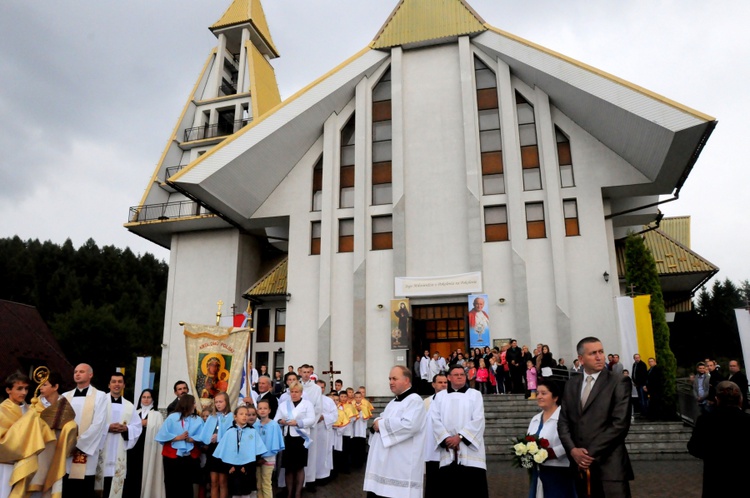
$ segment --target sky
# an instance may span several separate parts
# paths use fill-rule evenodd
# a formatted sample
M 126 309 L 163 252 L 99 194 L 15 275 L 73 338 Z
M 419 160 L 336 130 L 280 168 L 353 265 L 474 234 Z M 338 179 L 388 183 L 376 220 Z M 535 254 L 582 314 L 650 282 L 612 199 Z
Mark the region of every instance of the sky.
M 130 207 L 138 204 L 185 102 L 216 39 L 207 28 L 221 17 L 231 0 L 147 0 L 113 1 L 5 0 L 0 3 L 0 89 L 0 237 L 48 240 L 61 244 L 69 237 L 76 248 L 92 237 L 99 246 L 111 245 L 168 260 L 168 251 L 124 229 Z M 661 206 L 666 216 L 691 215 L 691 248 L 721 269 L 716 279 L 750 280 L 750 234 L 745 216 L 750 212 L 749 177 L 745 170 L 748 136 L 750 61 L 750 2 L 738 0 L 711 2 L 687 0 L 586 1 L 582 0 L 467 0 L 489 24 L 593 66 L 714 117 L 720 121 L 676 201 Z M 398 0 L 263 0 L 270 32 L 281 57 L 273 61 L 283 100 L 369 44 Z

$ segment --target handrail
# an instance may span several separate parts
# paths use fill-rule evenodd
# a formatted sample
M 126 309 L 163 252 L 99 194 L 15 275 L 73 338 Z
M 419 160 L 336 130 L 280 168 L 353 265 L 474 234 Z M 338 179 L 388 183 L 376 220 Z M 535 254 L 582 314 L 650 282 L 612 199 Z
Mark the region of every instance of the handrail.
M 206 124 L 201 126 L 186 128 L 184 131 L 184 142 L 227 136 L 237 131 L 251 122 L 253 118 L 245 118 L 247 119 L 235 120 L 234 122 L 231 131 L 226 124 L 216 124 L 210 125 Z
M 215 216 L 207 211 L 194 201 L 177 201 L 179 202 L 162 203 L 136 206 L 130 207 L 129 212 L 128 222 L 162 221 L 204 215 Z

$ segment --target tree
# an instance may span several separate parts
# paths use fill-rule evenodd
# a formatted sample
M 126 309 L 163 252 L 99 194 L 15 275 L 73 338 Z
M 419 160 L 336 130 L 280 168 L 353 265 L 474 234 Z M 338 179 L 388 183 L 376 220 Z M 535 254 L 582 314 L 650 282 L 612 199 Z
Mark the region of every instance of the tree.
M 99 247 L 91 238 L 76 251 L 69 239 L 61 247 L 49 241 L 42 243 L 38 240 L 23 241 L 17 237 L 0 240 L 0 298 L 35 306 L 48 324 L 71 363 L 87 362 L 95 368 L 95 385 L 104 389 L 109 379 L 108 374 L 116 367 L 125 367 L 128 381 L 134 371 L 136 356 L 153 356 L 156 368 L 161 351 L 168 268 L 166 264 L 150 255 L 136 256 L 128 249 L 122 250 L 112 246 Z
M 628 286 L 633 285 L 635 290 L 640 294 L 647 294 L 651 296 L 649 308 L 651 314 L 657 363 L 662 367 L 665 379 L 664 394 L 664 412 L 656 417 L 663 418 L 674 418 L 676 411 L 676 375 L 677 367 L 676 358 L 670 347 L 670 333 L 666 318 L 664 302 L 655 261 L 650 251 L 646 246 L 643 237 L 633 234 L 629 234 L 626 240 L 625 252 L 626 282 Z
M 704 333 L 710 333 L 711 339 L 703 344 L 703 355 L 699 358 L 735 358 L 741 349 L 741 344 L 734 309 L 746 307 L 745 295 L 748 289 L 748 280 L 742 282 L 740 288 L 727 278 L 723 282 L 718 280 L 714 281 L 710 292 L 703 288 L 697 298 L 696 309 L 701 321 L 700 325 Z

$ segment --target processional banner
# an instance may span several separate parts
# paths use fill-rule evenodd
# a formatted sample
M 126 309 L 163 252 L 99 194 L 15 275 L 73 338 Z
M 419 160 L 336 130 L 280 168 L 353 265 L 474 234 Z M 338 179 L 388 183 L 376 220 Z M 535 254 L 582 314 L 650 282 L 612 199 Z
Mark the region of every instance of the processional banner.
M 238 398 L 241 383 L 244 359 L 248 348 L 251 328 L 243 328 L 225 327 L 194 324 L 185 324 L 184 333 L 185 337 L 187 364 L 191 389 L 203 408 L 211 405 L 215 396 L 220 392 L 227 392 L 231 401 Z

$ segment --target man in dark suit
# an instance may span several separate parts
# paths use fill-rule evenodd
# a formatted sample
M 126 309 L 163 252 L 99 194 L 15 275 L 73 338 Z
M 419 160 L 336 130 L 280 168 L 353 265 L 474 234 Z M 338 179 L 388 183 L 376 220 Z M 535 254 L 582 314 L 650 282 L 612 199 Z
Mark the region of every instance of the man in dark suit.
M 258 382 L 258 396 L 255 402 L 265 399 L 269 402 L 270 413 L 269 415 L 272 420 L 278 408 L 278 400 L 271 390 L 272 386 L 271 379 L 265 376 L 260 376 Z
M 664 417 L 663 408 L 664 377 L 662 368 L 656 362 L 655 358 L 652 357 L 648 359 L 649 367 L 646 384 L 644 387 L 644 391 L 647 396 L 647 416 L 649 420 L 659 420 Z
M 734 382 L 738 387 L 743 398 L 742 406 L 745 411 L 750 407 L 750 403 L 748 401 L 748 378 L 741 370 L 739 360 L 730 360 L 728 365 L 729 373 L 727 380 Z
M 523 373 L 525 370 L 525 363 L 522 364 L 522 349 L 518 345 L 517 340 L 511 339 L 510 347 L 506 352 L 506 360 L 508 364 L 511 381 L 511 385 L 512 393 L 519 394 L 523 394 L 525 391 L 525 387 L 523 383 Z
M 571 461 L 578 469 L 576 482 L 579 495 L 595 498 L 630 498 L 629 481 L 635 479 L 625 444 L 631 421 L 630 399 L 632 388 L 631 380 L 627 377 L 613 374 L 606 368 L 604 351 L 601 341 L 594 337 L 586 337 L 577 344 L 578 357 L 583 368 L 582 375 L 566 383 L 558 425 L 558 431 L 563 445 Z
M 637 353 L 633 355 L 634 362 L 631 371 L 631 377 L 636 388 L 638 396 L 638 410 L 641 415 L 645 415 L 647 410 L 647 398 L 643 388 L 646 384 L 648 375 L 648 368 L 645 362 L 641 360 L 641 356 Z
M 750 446 L 750 415 L 741 410 L 742 397 L 738 386 L 730 381 L 721 381 L 716 388 L 716 407 L 712 412 L 703 414 L 698 418 L 687 447 L 690 454 L 704 461 L 703 488 L 702 497 L 734 496 L 738 494 L 738 483 L 737 476 L 743 476 L 750 466 L 750 453 L 744 450 Z M 731 451 L 727 454 L 726 447 L 736 448 L 736 451 Z

